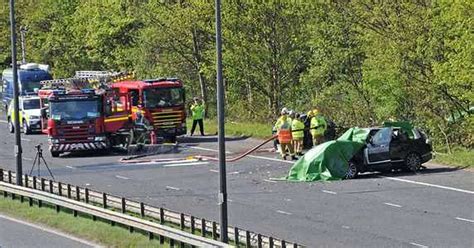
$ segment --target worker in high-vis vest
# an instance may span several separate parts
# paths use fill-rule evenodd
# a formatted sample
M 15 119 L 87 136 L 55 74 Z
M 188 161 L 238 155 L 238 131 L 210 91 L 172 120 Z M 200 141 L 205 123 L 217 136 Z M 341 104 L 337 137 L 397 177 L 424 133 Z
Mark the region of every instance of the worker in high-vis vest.
M 277 128 L 278 140 L 280 144 L 280 153 L 283 159 L 286 160 L 287 155 L 288 157 L 287 151 L 288 149 L 290 155 L 292 159 L 296 159 L 294 152 L 294 150 L 292 144 L 292 139 L 291 124 L 288 119 L 288 115 L 282 113 L 282 115 L 279 120 L 278 125 L 275 127 Z
M 204 136 L 204 127 L 203 123 L 204 113 L 205 109 L 204 104 L 201 103 L 200 99 L 196 97 L 195 99 L 194 97 L 194 103 L 191 107 L 190 110 L 191 110 L 193 122 L 191 130 L 191 136 L 193 135 L 197 124 L 199 124 L 200 130 L 201 135 Z
M 324 142 L 324 134 L 327 128 L 327 123 L 325 119 L 317 109 L 316 109 L 311 112 L 313 116 L 310 123 L 310 130 L 312 137 L 313 142 L 313 146 L 319 145 L 320 144 Z
M 302 154 L 303 146 L 304 130 L 305 126 L 302 119 L 300 118 L 300 114 L 296 113 L 291 125 L 293 142 L 294 150 L 297 155 L 301 156 Z

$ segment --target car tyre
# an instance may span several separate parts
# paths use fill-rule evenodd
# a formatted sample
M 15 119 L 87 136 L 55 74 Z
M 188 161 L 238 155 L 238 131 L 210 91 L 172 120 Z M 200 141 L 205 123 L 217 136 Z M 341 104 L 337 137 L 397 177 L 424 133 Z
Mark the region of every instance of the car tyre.
M 357 177 L 359 170 L 358 172 L 357 164 L 355 162 L 351 161 L 349 161 L 348 165 L 348 169 L 346 175 L 345 174 L 345 179 L 353 179 Z
M 61 152 L 51 152 L 51 156 L 57 158 L 55 157 L 59 157 L 60 153 Z
M 405 165 L 407 170 L 414 172 L 418 171 L 421 167 L 421 158 L 418 154 L 414 153 L 410 153 L 406 156 L 405 161 Z
M 24 119 L 23 122 L 23 133 L 26 135 L 31 134 L 31 131 L 29 127 L 28 126 L 28 125 Z
M 11 120 L 11 118 L 8 118 L 8 128 L 10 133 L 14 133 L 15 130 L 14 125 Z

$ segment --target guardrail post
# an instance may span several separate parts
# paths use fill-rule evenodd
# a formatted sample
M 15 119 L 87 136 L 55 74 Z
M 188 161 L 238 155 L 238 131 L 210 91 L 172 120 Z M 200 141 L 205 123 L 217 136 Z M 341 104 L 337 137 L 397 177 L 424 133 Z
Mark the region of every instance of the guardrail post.
M 140 214 L 143 219 L 145 216 L 145 206 L 143 202 L 141 202 L 140 205 Z
M 195 234 L 195 217 L 193 216 L 191 216 L 190 219 L 191 233 L 194 234 Z
M 67 184 L 67 196 L 70 200 L 71 196 L 71 185 L 69 184 Z
M 262 248 L 262 239 L 261 234 L 257 234 L 257 246 L 258 248 Z
M 60 206 L 58 205 L 56 205 L 56 212 L 59 213 L 60 211 Z
M 212 224 L 212 236 L 214 240 L 217 240 L 217 226 L 215 221 L 213 221 Z
M 171 239 L 170 237 L 169 241 L 169 245 L 170 247 L 174 247 L 174 239 Z
M 43 178 L 40 179 L 41 185 L 41 191 L 45 191 L 45 179 Z
M 206 221 L 203 217 L 201 220 L 201 232 L 202 230 L 201 236 L 204 237 L 206 236 Z
M 281 246 L 282 248 L 286 248 L 286 241 L 284 240 L 281 241 Z
M 184 215 L 183 213 L 180 213 L 180 229 L 183 230 L 184 230 L 185 226 L 185 222 Z
M 154 234 L 151 232 L 148 233 L 149 240 L 153 240 L 154 238 Z
M 165 209 L 161 208 L 159 210 L 160 214 L 159 212 L 160 216 L 160 224 L 164 224 L 164 210 Z
M 10 171 L 8 171 L 8 183 L 10 183 L 11 185 L 12 181 L 12 172 Z
M 124 197 L 122 197 L 121 200 L 121 209 L 122 213 L 126 213 L 126 202 Z
M 250 233 L 247 229 L 246 234 L 246 247 L 249 248 L 251 247 L 251 244 Z
M 33 189 L 37 189 L 37 180 L 36 176 L 33 176 Z
M 89 203 L 89 189 L 87 188 L 85 188 L 85 202 L 88 203 Z
M 79 186 L 77 186 L 75 187 L 76 195 L 76 200 L 79 201 L 80 201 L 80 190 Z
M 62 193 L 62 183 L 60 182 L 58 182 L 58 192 L 59 196 L 60 196 L 64 195 Z
M 106 209 L 107 207 L 107 194 L 105 193 L 102 194 L 103 202 L 103 208 Z
M 269 237 L 269 248 L 273 248 L 274 246 L 273 237 Z
M 53 181 L 51 180 L 49 180 L 49 189 L 50 193 L 54 194 L 54 190 Z
M 25 184 L 24 184 L 27 189 L 29 186 L 29 177 L 26 173 L 25 175 Z
M 293 246 L 293 248 L 297 248 L 298 247 L 297 243 L 294 243 Z
M 30 207 L 33 206 L 33 198 L 31 197 L 29 197 L 29 205 Z
M 235 246 L 238 248 L 239 246 L 239 229 L 236 227 L 234 227 L 234 236 Z

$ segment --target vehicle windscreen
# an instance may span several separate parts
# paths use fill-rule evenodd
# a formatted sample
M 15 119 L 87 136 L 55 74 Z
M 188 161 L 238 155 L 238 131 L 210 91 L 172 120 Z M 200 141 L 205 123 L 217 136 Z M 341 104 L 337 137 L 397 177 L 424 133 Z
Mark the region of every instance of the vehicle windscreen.
M 25 110 L 36 109 L 40 109 L 40 100 L 38 99 L 25 99 L 27 100 L 23 100 L 23 109 Z
M 160 107 L 170 107 L 184 104 L 184 93 L 182 88 L 155 88 L 153 89 L 148 89 L 144 91 L 144 103 L 145 107 L 151 108 Z
M 49 106 L 50 104 L 50 115 L 52 119 L 57 120 L 83 120 L 87 119 L 96 118 L 100 116 L 99 107 L 99 102 L 96 100 L 78 100 L 74 101 L 50 101 Z
M 35 89 L 40 89 L 41 87 L 40 81 L 28 81 L 26 82 L 21 82 L 21 89 L 23 93 L 34 93 Z

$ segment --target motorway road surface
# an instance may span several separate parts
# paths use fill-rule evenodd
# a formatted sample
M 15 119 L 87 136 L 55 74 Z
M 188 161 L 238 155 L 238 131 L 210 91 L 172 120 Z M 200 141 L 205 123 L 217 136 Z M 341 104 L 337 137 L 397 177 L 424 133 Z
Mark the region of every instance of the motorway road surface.
M 69 247 L 67 248 L 86 247 L 92 247 L 92 245 L 67 235 L 39 226 L 30 224 L 25 222 L 0 215 L 0 248 L 14 248 L 45 247 L 52 248 L 56 247 L 60 248 Z
M 231 225 L 303 244 L 309 247 L 474 247 L 474 175 L 472 171 L 462 170 L 441 166 L 431 165 L 425 170 L 417 174 L 365 174 L 354 180 L 327 182 L 299 183 L 275 182 L 271 178 L 284 176 L 293 162 L 279 160 L 275 153 L 259 152 L 234 163 L 228 163 L 227 170 L 229 201 L 229 221 Z M 181 137 L 179 147 L 174 148 L 168 147 L 160 149 L 160 158 L 170 158 L 171 162 L 163 163 L 126 165 L 117 162 L 124 154 L 117 153 L 107 154 L 94 153 L 70 155 L 66 154 L 53 159 L 46 150 L 44 154 L 57 180 L 83 186 L 167 208 L 218 221 L 220 212 L 217 203 L 218 181 L 218 163 L 207 161 L 186 163 L 179 160 L 191 155 L 216 155 L 217 141 L 216 136 L 196 137 Z M 14 135 L 9 133 L 4 118 L 0 122 L 0 167 L 15 170 L 14 149 Z M 28 173 L 34 158 L 34 145 L 41 143 L 47 146 L 47 138 L 43 135 L 22 136 L 24 173 Z M 256 139 L 232 138 L 226 144 L 226 149 L 233 154 L 241 152 L 256 144 Z M 42 176 L 47 171 L 42 168 Z

